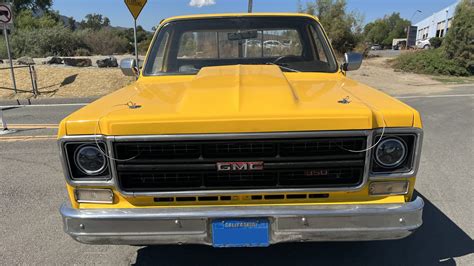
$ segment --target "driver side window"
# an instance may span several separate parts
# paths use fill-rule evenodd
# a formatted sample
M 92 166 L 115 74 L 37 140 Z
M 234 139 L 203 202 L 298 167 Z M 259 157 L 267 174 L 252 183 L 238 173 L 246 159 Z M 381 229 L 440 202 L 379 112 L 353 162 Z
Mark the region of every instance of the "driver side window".
M 318 34 L 314 28 L 315 27 L 310 27 L 311 33 L 311 35 L 314 41 L 315 47 L 314 49 L 317 57 L 316 59 L 322 62 L 327 63 L 328 63 L 328 59 L 327 59 L 325 51 L 323 50 L 323 46 L 321 42 L 321 38 L 318 37 Z

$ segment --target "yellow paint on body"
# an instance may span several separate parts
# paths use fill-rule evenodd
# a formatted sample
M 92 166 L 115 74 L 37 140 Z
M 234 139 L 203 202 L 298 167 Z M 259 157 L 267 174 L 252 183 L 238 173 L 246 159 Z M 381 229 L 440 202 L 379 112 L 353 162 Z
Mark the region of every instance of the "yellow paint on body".
M 70 135 L 98 134 L 123 136 L 128 135 L 182 134 L 305 131 L 336 130 L 359 130 L 386 127 L 413 127 L 417 113 L 414 109 L 379 91 L 347 78 L 341 73 L 284 73 L 276 66 L 268 65 L 236 65 L 204 68 L 195 76 L 176 76 L 142 77 L 135 83 L 111 94 L 79 110 L 64 120 L 65 131 Z M 131 102 L 142 107 L 134 110 L 126 105 Z M 349 96 L 350 104 L 342 104 L 338 102 Z

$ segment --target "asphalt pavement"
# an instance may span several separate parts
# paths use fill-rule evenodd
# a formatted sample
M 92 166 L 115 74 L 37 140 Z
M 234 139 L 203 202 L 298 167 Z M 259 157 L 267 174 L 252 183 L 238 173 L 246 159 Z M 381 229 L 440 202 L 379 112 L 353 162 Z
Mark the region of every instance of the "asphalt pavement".
M 123 246 L 94 246 L 77 243 L 63 232 L 61 218 L 58 212 L 59 205 L 67 199 L 64 180 L 59 160 L 57 144 L 53 137 L 57 131 L 56 125 L 63 117 L 82 106 L 75 105 L 38 106 L 4 109 L 5 118 L 11 128 L 18 130 L 15 134 L 0 136 L 0 264 L 85 264 L 186 265 L 338 265 L 342 264 L 363 265 L 474 265 L 474 247 L 472 237 L 474 233 L 473 197 L 474 133 L 474 86 L 464 86 L 443 95 L 405 95 L 399 98 L 422 113 L 425 132 L 421 164 L 416 187 L 418 195 L 425 199 L 424 224 L 419 231 L 404 240 L 373 242 L 311 243 L 281 244 L 266 248 L 240 249 L 216 249 L 205 246 L 151 246 L 145 247 Z

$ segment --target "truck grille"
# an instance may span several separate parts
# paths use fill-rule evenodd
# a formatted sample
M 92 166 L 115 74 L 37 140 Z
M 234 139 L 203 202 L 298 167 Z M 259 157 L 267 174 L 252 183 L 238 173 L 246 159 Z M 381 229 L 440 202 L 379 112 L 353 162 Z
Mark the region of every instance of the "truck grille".
M 129 192 L 149 192 L 203 190 L 262 189 L 309 188 L 351 187 L 360 185 L 363 180 L 366 152 L 351 152 L 365 149 L 367 140 L 365 137 L 342 137 L 340 138 L 321 138 L 238 140 L 195 141 L 157 142 L 118 142 L 114 143 L 115 162 L 119 184 L 122 190 Z M 263 169 L 255 170 L 234 169 L 230 171 L 218 171 L 217 164 L 222 162 L 263 162 Z

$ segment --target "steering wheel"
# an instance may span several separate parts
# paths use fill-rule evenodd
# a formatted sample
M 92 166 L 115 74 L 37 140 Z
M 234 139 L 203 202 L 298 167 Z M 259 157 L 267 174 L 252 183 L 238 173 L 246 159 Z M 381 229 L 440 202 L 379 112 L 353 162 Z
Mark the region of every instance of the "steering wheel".
M 275 64 L 281 63 L 282 61 L 290 59 L 297 59 L 294 61 L 301 62 L 302 60 L 303 59 L 299 56 L 293 55 L 284 55 L 282 56 L 281 56 L 274 60 L 272 63 Z

